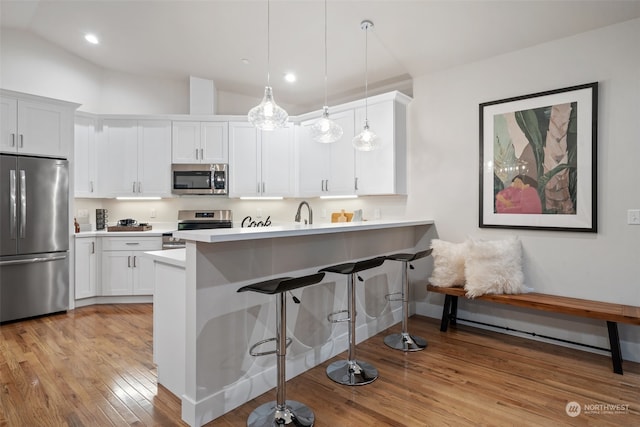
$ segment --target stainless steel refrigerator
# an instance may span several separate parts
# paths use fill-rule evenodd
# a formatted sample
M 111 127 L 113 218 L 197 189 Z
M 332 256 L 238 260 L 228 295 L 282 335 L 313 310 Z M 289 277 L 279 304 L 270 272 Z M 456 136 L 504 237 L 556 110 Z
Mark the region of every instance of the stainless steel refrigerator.
M 13 320 L 67 310 L 69 297 L 69 177 L 68 160 L 0 154 L 0 322 Z

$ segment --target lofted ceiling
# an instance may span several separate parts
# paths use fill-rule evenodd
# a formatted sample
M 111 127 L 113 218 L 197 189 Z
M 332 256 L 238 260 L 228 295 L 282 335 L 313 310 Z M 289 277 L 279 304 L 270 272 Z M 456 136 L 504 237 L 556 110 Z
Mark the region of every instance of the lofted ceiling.
M 359 1 L 355 0 L 329 0 L 327 5 L 328 25 L 328 90 L 330 103 L 362 95 L 364 90 L 365 62 L 365 33 L 359 26 L 364 18 L 375 23 L 368 36 L 369 85 L 371 90 L 411 87 L 411 79 L 432 72 L 510 52 L 601 27 L 640 17 L 640 0 L 490 0 Z M 221 0 L 148 0 L 144 1 L 94 0 L 0 0 L 1 26 L 28 31 L 102 67 L 138 75 L 187 80 L 190 75 L 213 80 L 219 89 L 260 98 L 267 79 L 267 1 Z M 322 107 L 324 94 L 324 0 L 271 0 L 270 7 L 270 79 L 277 101 L 313 109 Z M 97 34 L 101 41 L 100 45 L 90 45 L 82 38 L 87 31 Z M 294 83 L 284 83 L 283 74 L 289 71 L 296 73 L 299 79 Z

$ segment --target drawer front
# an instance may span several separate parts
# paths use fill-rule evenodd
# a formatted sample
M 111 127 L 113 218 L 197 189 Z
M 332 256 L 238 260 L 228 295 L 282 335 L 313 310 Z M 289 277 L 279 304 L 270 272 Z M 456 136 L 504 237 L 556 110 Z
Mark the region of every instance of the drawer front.
M 162 237 L 158 236 L 156 237 L 134 237 L 130 238 L 126 237 L 105 237 L 101 238 L 102 242 L 102 250 L 107 251 L 147 251 L 162 250 Z

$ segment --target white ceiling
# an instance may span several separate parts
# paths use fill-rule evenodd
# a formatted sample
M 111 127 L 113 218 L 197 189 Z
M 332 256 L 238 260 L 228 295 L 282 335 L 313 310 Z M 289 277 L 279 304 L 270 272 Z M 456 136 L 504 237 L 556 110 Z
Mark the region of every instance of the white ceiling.
M 628 20 L 640 17 L 640 0 L 531 0 L 483 1 L 432 0 L 414 1 L 401 0 L 381 1 L 328 0 L 328 90 L 330 103 L 363 94 L 365 69 L 364 60 L 365 33 L 359 26 L 363 19 L 373 20 L 374 27 L 369 33 L 369 86 L 374 92 L 377 87 L 411 86 L 407 83 L 415 77 Z M 1 26 L 29 31 L 89 61 L 107 68 L 141 75 L 185 79 L 190 75 L 214 80 L 217 88 L 260 98 L 266 82 L 267 66 L 267 1 L 221 0 L 190 1 L 186 0 L 107 1 L 101 0 L 0 0 Z M 283 103 L 320 109 L 324 94 L 324 0 L 272 0 L 270 6 L 270 74 L 276 100 Z M 87 32 L 95 32 L 102 40 L 99 46 L 88 45 L 82 37 Z M 298 81 L 291 85 L 281 79 L 287 70 L 298 74 Z

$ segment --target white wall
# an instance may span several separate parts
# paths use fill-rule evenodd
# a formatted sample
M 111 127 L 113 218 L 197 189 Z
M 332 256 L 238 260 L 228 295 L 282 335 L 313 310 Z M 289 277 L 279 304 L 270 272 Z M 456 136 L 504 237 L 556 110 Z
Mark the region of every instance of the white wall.
M 640 48 L 640 19 L 629 22 L 414 79 L 414 100 L 410 105 L 410 184 L 407 210 L 411 214 L 420 214 L 434 218 L 440 238 L 459 242 L 470 236 L 494 240 L 509 235 L 518 235 L 523 242 L 526 280 L 529 286 L 540 292 L 640 306 L 640 226 L 626 225 L 626 209 L 640 209 L 640 169 L 637 165 L 640 154 Z M 562 232 L 479 229 L 478 221 L 479 103 L 570 86 L 599 81 L 598 136 L 598 234 Z M 500 309 L 490 305 L 474 304 L 465 306 L 477 311 L 470 318 L 527 330 L 571 339 L 608 348 L 604 322 L 584 322 L 571 318 L 531 315 L 527 312 Z M 640 360 L 640 327 L 621 326 L 624 358 Z M 441 316 L 440 298 L 430 295 L 428 304 L 420 310 L 433 316 Z M 481 317 L 495 312 L 499 317 Z
M 162 79 L 137 76 L 113 70 L 105 69 L 81 58 L 37 36 L 25 31 L 3 28 L 0 34 L 0 88 L 70 101 L 81 104 L 80 111 L 104 114 L 188 114 L 189 83 L 188 77 L 183 80 Z
M 0 88 L 60 99 L 83 104 L 82 109 L 86 108 L 90 111 L 97 110 L 101 91 L 103 69 L 54 45 L 35 35 L 23 31 L 2 28 L 0 35 Z

